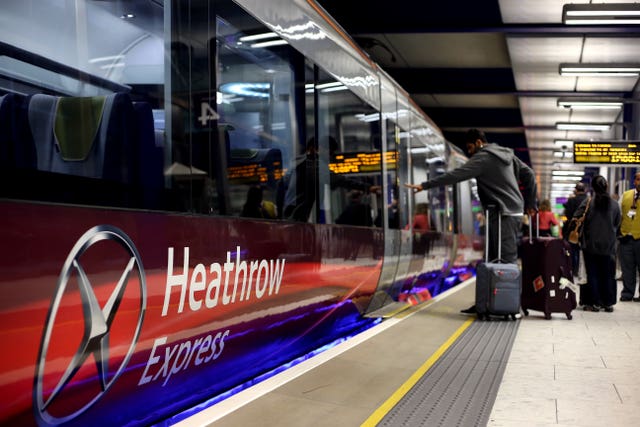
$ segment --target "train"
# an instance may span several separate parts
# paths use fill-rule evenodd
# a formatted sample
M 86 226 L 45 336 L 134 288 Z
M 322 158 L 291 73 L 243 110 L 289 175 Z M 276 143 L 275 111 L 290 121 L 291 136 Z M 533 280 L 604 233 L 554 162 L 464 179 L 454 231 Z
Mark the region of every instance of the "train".
M 0 218 L 0 337 L 0 425 L 127 426 L 162 424 L 199 405 L 219 399 L 376 324 L 389 315 L 431 297 L 471 277 L 482 252 L 481 214 L 474 180 L 414 194 L 402 184 L 423 181 L 465 163 L 466 158 L 398 84 L 372 60 L 315 0 L 130 0 L 4 0 L 0 6 Z M 416 230 L 411 219 L 419 207 L 427 213 L 429 228 Z

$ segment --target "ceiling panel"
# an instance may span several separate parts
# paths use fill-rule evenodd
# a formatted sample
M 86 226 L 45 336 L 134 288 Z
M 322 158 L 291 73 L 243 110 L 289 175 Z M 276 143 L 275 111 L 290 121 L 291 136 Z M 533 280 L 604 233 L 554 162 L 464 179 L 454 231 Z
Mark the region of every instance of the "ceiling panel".
M 531 127 L 542 126 L 554 126 L 556 122 L 569 121 L 570 117 L 571 111 L 565 108 L 557 107 L 557 98 L 553 97 L 520 97 L 519 100 L 525 126 Z
M 616 96 L 621 96 L 623 92 L 631 92 L 638 79 L 637 77 L 610 77 L 606 78 L 600 77 L 573 77 L 573 79 L 577 79 L 576 91 L 580 92 L 584 91 L 589 92 L 618 92 Z M 616 94 L 611 94 L 603 93 L 602 96 L 611 95 L 615 96 Z
M 513 71 L 517 89 L 521 91 L 573 91 L 576 87 L 576 77 L 560 76 L 559 71 L 560 62 L 579 62 L 579 54 L 583 39 L 579 37 L 508 37 L 507 42 L 511 57 Z
M 495 33 L 424 33 L 420 34 L 384 34 L 394 52 L 398 52 L 400 58 L 410 64 L 414 68 L 433 67 L 440 68 L 444 67 L 467 68 L 497 68 L 510 67 L 509 55 L 503 34 Z
M 425 103 L 426 106 L 436 106 L 458 108 L 518 108 L 518 100 L 515 95 L 481 94 L 464 94 L 460 95 L 454 94 L 436 94 L 431 97 L 435 103 L 434 105 L 428 105 Z M 415 97 L 420 99 L 420 96 Z
M 571 112 L 570 121 L 574 122 L 583 123 L 593 122 L 598 123 L 613 123 L 620 114 L 620 110 L 580 110 L 572 109 Z
M 626 62 L 640 62 L 640 38 L 632 37 L 620 37 L 616 38 L 608 37 L 586 37 L 584 44 L 584 50 L 582 56 L 582 62 L 586 63 L 593 62 L 603 62 L 607 63 Z

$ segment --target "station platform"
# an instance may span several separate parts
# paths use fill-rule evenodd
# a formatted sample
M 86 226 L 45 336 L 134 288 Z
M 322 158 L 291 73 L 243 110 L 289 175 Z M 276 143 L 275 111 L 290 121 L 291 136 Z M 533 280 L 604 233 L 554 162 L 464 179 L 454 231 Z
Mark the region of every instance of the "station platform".
M 478 426 L 640 426 L 640 302 L 618 302 L 613 313 L 576 311 L 570 321 L 562 314 L 553 314 L 552 319 L 546 321 L 542 313 L 534 312 L 516 321 L 495 320 L 486 322 L 458 313 L 473 302 L 475 279 L 471 279 L 435 298 L 386 320 L 361 334 L 176 424 L 183 427 L 206 426 L 224 427 L 267 426 Z

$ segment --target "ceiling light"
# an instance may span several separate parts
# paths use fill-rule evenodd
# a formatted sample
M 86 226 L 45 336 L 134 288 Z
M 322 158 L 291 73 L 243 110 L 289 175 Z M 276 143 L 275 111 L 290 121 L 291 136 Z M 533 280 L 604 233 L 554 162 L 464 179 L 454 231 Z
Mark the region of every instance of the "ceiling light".
M 590 25 L 617 24 L 621 25 L 636 24 L 640 24 L 640 4 L 634 3 L 622 3 L 618 4 L 610 3 L 600 3 L 596 4 L 564 4 L 562 18 L 563 24 L 572 25 Z
M 573 183 L 573 185 L 575 185 L 575 181 L 580 179 L 581 178 L 583 174 L 580 174 L 578 178 L 576 178 L 577 175 L 566 176 L 558 175 L 552 175 L 552 182 L 563 183 Z
M 566 76 L 614 76 L 619 77 L 636 76 L 640 75 L 640 64 L 632 63 L 621 64 L 619 63 L 565 63 L 560 64 L 559 71 L 561 75 Z
M 239 41 L 244 42 L 254 41 L 268 39 L 274 38 L 278 38 L 280 36 L 274 32 L 266 32 L 268 33 L 263 33 L 246 36 L 243 36 L 238 39 Z
M 605 123 L 569 123 L 558 122 L 556 125 L 556 129 L 561 130 L 575 130 L 598 131 L 606 131 L 611 128 L 611 124 Z
M 554 144 L 559 147 L 565 147 L 572 146 L 574 141 L 573 140 L 557 139 L 559 140 L 554 140 Z
M 574 179 L 578 180 L 584 175 L 584 171 L 582 170 L 553 170 L 552 173 L 552 178 L 559 177 L 563 179 Z
M 288 44 L 287 40 L 279 39 L 277 40 L 273 40 L 255 43 L 251 44 L 250 47 L 253 48 L 262 48 L 275 46 L 284 45 Z
M 573 153 L 566 151 L 554 151 L 553 154 L 554 157 L 561 158 L 571 158 L 573 157 Z
M 560 107 L 575 109 L 612 109 L 616 110 L 622 108 L 624 101 L 623 99 L 615 98 L 559 98 L 556 104 Z

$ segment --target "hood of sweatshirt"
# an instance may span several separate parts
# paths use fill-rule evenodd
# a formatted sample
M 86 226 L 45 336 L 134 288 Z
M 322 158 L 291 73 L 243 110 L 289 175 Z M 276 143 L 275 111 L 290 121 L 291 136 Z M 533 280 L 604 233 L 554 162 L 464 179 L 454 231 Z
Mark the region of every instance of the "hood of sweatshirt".
M 497 158 L 501 162 L 506 165 L 511 165 L 512 163 L 514 154 L 512 150 L 508 148 L 500 146 L 496 144 L 487 144 L 483 146 L 480 152 L 488 153 Z

